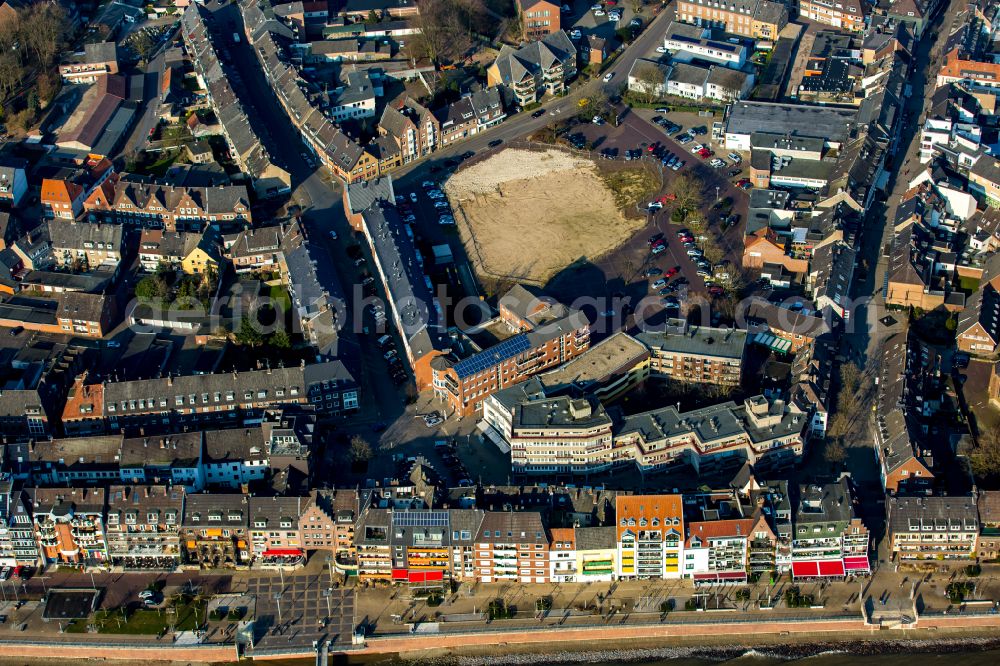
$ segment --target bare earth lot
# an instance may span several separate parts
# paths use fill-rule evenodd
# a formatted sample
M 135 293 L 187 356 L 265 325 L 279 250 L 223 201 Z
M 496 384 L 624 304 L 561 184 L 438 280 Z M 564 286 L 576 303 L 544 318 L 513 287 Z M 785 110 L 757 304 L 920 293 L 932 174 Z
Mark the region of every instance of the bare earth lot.
M 594 260 L 619 246 L 644 225 L 644 220 L 626 220 L 593 162 L 554 149 L 543 152 L 508 149 L 453 175 L 445 185 L 467 253 L 481 277 L 514 279 L 542 285 L 559 271 L 580 259 Z

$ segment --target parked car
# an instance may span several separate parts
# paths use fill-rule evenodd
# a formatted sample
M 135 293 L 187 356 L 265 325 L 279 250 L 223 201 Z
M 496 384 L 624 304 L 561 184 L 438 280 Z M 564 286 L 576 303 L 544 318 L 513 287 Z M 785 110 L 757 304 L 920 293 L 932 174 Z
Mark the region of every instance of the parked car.
M 491 141 L 490 141 L 488 145 L 489 148 L 494 148 L 502 144 L 503 143 L 503 139 L 495 139 Z
M 702 257 L 702 251 L 696 248 L 692 248 L 687 250 L 687 255 L 690 257 Z
M 681 169 L 685 164 L 685 162 L 681 160 L 676 163 L 672 166 L 672 170 L 677 171 Z
M 613 72 L 608 72 L 603 78 L 604 82 L 610 82 L 614 77 L 615 73 Z
M 661 278 L 655 281 L 651 284 L 651 288 L 654 290 L 660 289 L 666 286 L 666 280 Z
M 663 54 L 667 53 L 667 48 L 664 46 L 658 46 L 656 49 L 656 53 Z
M 421 184 L 423 188 L 428 190 L 437 188 L 437 183 L 436 183 L 432 181 L 425 181 Z
M 440 209 L 445 209 L 449 207 L 449 205 L 446 201 L 438 200 L 433 203 L 435 208 Z
M 410 201 L 417 204 L 418 200 L 417 193 L 412 191 L 409 195 Z
M 669 113 L 670 109 L 667 107 L 659 107 L 654 110 L 658 113 Z
M 676 275 L 680 272 L 680 267 L 674 267 L 667 270 L 665 274 L 664 274 L 667 279 L 671 278 Z
M 666 245 L 660 244 L 662 245 L 657 245 L 652 248 L 652 254 L 656 255 L 661 253 L 665 251 L 666 249 Z
M 663 271 L 659 268 L 655 266 L 647 269 L 645 273 L 647 277 L 654 277 L 663 273 Z
M 537 110 L 531 114 L 532 118 L 538 118 L 544 115 L 545 115 L 546 111 L 543 109 L 539 109 Z

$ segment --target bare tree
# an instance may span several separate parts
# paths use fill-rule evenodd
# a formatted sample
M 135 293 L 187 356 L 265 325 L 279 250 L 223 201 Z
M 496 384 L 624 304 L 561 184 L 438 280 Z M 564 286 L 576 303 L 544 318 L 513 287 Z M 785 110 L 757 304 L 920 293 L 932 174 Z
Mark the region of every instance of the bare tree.
M 55 57 L 63 47 L 64 40 L 66 33 L 67 23 L 65 10 L 57 3 L 36 3 L 29 8 L 20 22 L 20 34 L 28 51 L 34 54 L 40 64 L 44 67 L 52 63 Z
M 652 103 L 661 97 L 665 90 L 666 75 L 657 64 L 650 62 L 643 62 L 636 69 L 634 76 L 636 80 L 633 92 L 638 96 L 640 101 L 647 104 Z
M 373 456 L 372 446 L 363 436 L 356 434 L 351 439 L 350 443 L 349 454 L 353 462 L 360 463 L 369 461 Z
M 672 191 L 676 198 L 675 202 L 677 207 L 686 212 L 692 211 L 701 207 L 704 202 L 703 185 L 700 181 L 688 174 L 682 173 L 678 177 L 674 178 L 671 184 Z

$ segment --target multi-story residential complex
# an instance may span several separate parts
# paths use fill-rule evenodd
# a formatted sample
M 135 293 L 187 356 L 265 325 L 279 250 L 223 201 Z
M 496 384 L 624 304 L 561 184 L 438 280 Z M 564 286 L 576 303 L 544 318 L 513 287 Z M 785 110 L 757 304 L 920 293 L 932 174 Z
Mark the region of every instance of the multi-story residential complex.
M 1000 343 L 1000 293 L 989 283 L 971 294 L 964 309 L 959 315 L 955 332 L 957 348 L 964 352 L 986 355 L 994 353 Z
M 734 387 L 740 384 L 743 361 L 747 339 L 747 331 L 730 328 L 717 328 L 706 326 L 689 326 L 684 320 L 672 320 L 667 322 L 664 331 L 639 332 L 635 337 L 650 349 L 650 375 L 662 375 L 679 382 Z
M 237 233 L 223 236 L 223 254 L 232 264 L 234 270 L 237 274 L 278 272 L 283 275 L 288 271 L 287 256 L 302 244 L 302 233 L 299 223 L 246 229 Z
M 330 415 L 358 409 L 358 386 L 340 361 L 328 361 L 309 365 L 229 373 L 171 376 L 155 379 L 87 384 L 84 377 L 79 378 L 74 388 L 79 399 L 67 401 L 62 420 L 64 427 L 77 432 L 97 432 L 146 429 L 151 430 L 197 423 L 217 423 L 261 416 L 265 409 L 285 405 L 310 405 Z
M 102 488 L 31 488 L 27 493 L 42 564 L 65 564 L 89 566 L 108 566 L 108 554 L 105 530 L 106 491 Z
M 451 575 L 453 554 L 451 540 L 450 512 L 445 510 L 412 509 L 392 512 L 390 537 L 391 551 L 391 579 L 396 582 L 404 582 L 415 585 L 439 585 Z
M 859 0 L 798 0 L 799 15 L 821 24 L 828 25 L 844 30 L 857 33 L 864 32 L 865 22 L 864 4 Z
M 213 493 L 209 494 L 190 494 L 185 497 L 180 534 L 184 564 L 205 568 L 230 568 L 249 565 L 251 558 L 249 528 L 249 497 L 241 493 Z
M 727 32 L 754 39 L 776 41 L 781 31 L 788 22 L 788 11 L 785 5 L 767 0 L 742 0 L 728 4 L 711 0 L 680 0 L 676 8 L 676 15 L 678 20 L 700 26 L 721 28 Z
M 682 574 L 681 564 L 685 533 L 682 499 L 680 495 L 637 495 L 617 497 L 616 503 L 618 578 L 643 579 L 680 578 Z
M 173 570 L 181 563 L 180 531 L 184 500 L 184 487 L 130 485 L 126 486 L 111 486 L 107 492 L 107 522 L 106 533 L 108 560 L 111 566 L 120 566 L 128 570 Z
M 565 396 L 521 402 L 514 407 L 510 430 L 505 440 L 510 447 L 512 471 L 532 474 L 591 473 L 611 468 L 616 462 L 613 447 L 612 420 L 597 401 L 584 398 L 575 400 Z
M 248 192 L 244 185 L 233 184 L 210 187 L 184 187 L 130 179 L 123 177 L 104 187 L 95 189 L 82 203 L 89 219 L 170 231 L 205 231 L 209 226 L 217 229 L 226 227 L 241 228 L 251 226 L 253 222 Z
M 475 540 L 475 563 L 478 581 L 489 583 L 495 582 L 546 583 L 550 581 L 550 562 L 549 539 L 540 514 L 533 511 L 486 511 Z
M 523 36 L 529 40 L 542 38 L 561 29 L 561 5 L 547 0 L 518 0 L 516 6 Z
M 208 430 L 204 432 L 204 446 L 201 459 L 203 475 L 206 485 L 215 487 L 238 488 L 264 479 L 269 469 L 268 452 L 261 427 L 252 428 L 233 428 L 217 430 Z
M 996 560 L 1000 555 L 1000 491 L 980 491 L 977 500 L 977 505 L 980 527 L 979 536 L 977 542 L 977 556 L 982 560 L 989 561 Z
M 53 221 L 47 224 L 53 264 L 57 268 L 74 269 L 79 272 L 94 269 L 103 266 L 115 267 L 121 261 L 123 232 L 122 227 L 117 225 Z
M 577 75 L 577 50 L 565 31 L 559 30 L 517 48 L 503 45 L 495 61 L 487 70 L 488 86 L 502 86 L 520 107 L 536 102 L 545 94 L 558 94 L 566 89 L 566 84 Z
M 798 507 L 794 519 L 794 534 L 792 542 L 792 574 L 795 579 L 826 578 L 841 578 L 847 575 L 868 574 L 870 570 L 869 555 L 869 531 L 854 512 L 854 501 L 847 477 L 836 483 L 801 486 Z
M 794 354 L 820 337 L 830 334 L 830 327 L 822 317 L 784 307 L 761 298 L 752 298 L 746 305 L 744 317 L 748 331 L 752 335 L 754 340 L 784 353 Z
M 460 359 L 453 356 L 439 356 L 431 361 L 434 395 L 463 417 L 478 412 L 489 395 L 525 380 L 532 375 L 554 368 L 585 352 L 589 347 L 589 323 L 583 312 L 546 299 L 538 298 L 522 287 L 516 286 L 500 299 L 497 327 L 503 339 L 498 343 Z
M 0 566 L 36 565 L 39 560 L 39 552 L 34 533 L 32 518 L 24 491 L 8 477 L 0 481 Z
M 63 291 L 54 293 L 28 292 L 9 297 L 0 304 L 0 326 L 61 335 L 73 335 L 85 338 L 102 338 L 112 328 L 117 316 L 114 297 L 74 291 Z
M 921 497 L 890 497 L 887 501 L 888 534 L 892 556 L 899 561 L 916 560 L 971 560 L 975 558 L 980 527 L 976 499 L 972 497 L 925 496 Z
M 157 228 L 143 228 L 139 241 L 139 259 L 142 269 L 147 272 L 154 272 L 161 268 L 171 268 L 189 275 L 203 274 L 213 272 L 218 275 L 220 271 L 221 250 L 218 236 L 211 232 L 172 232 Z

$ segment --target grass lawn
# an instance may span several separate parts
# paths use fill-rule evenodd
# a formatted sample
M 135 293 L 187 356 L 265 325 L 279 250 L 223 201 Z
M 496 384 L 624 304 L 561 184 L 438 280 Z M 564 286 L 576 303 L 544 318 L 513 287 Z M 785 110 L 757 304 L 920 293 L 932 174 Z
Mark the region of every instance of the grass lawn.
M 180 159 L 182 152 L 178 149 L 165 151 L 156 161 L 146 164 L 140 165 L 137 170 L 147 175 L 153 175 L 162 177 L 172 165 Z
M 270 285 L 268 296 L 274 301 L 277 306 L 279 303 L 282 309 L 287 312 L 291 306 L 291 299 L 287 287 L 283 285 Z
M 134 610 L 128 616 L 127 621 L 123 621 L 120 610 L 108 611 L 98 611 L 95 615 L 93 621 L 98 627 L 98 632 L 106 634 L 159 635 L 170 629 L 172 619 L 176 631 L 192 631 L 205 622 L 206 602 L 202 600 L 176 605 L 176 616 L 163 609 L 159 610 L 141 609 Z M 86 633 L 88 624 L 83 621 L 75 621 L 67 631 L 73 633 Z
M 970 294 L 978 290 L 980 281 L 970 277 L 959 277 L 959 288 L 963 291 L 970 293 Z

